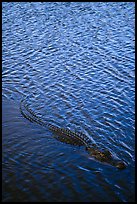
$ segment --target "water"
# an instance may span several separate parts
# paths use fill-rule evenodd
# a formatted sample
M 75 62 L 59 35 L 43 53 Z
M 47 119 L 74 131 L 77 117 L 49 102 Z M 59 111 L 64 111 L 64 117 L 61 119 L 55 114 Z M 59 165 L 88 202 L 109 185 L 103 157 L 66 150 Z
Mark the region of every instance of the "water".
M 2 106 L 3 112 L 2 116 L 3 148 L 3 172 L 2 176 L 3 180 L 3 202 L 13 202 L 22 201 L 35 202 L 39 201 L 52 202 L 121 202 L 133 202 L 135 199 L 134 189 L 135 157 L 134 153 L 135 143 L 134 106 L 134 87 L 135 83 L 134 46 L 134 22 L 135 18 L 134 13 L 134 3 L 126 2 L 52 2 L 18 2 L 4 2 L 2 6 L 2 47 L 3 51 L 2 56 L 3 61 L 2 68 L 2 91 L 3 99 Z M 126 162 L 127 168 L 121 171 L 112 166 L 101 163 L 90 158 L 88 154 L 83 147 L 74 146 L 57 141 L 49 130 L 27 120 L 20 114 L 20 100 L 28 95 L 28 104 L 31 109 L 45 120 L 50 122 L 55 125 L 73 130 L 81 131 L 86 134 L 96 143 L 101 147 L 105 147 L 121 159 Z

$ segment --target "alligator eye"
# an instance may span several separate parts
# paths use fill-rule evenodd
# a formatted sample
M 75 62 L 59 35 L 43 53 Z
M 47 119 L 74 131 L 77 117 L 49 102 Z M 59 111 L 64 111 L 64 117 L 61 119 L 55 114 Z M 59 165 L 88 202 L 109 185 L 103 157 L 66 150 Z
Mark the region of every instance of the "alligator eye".
M 95 147 L 96 147 L 96 144 L 93 143 L 92 146 Z
M 122 169 L 126 168 L 126 164 L 123 162 L 121 161 L 117 163 L 116 166 L 118 169 Z

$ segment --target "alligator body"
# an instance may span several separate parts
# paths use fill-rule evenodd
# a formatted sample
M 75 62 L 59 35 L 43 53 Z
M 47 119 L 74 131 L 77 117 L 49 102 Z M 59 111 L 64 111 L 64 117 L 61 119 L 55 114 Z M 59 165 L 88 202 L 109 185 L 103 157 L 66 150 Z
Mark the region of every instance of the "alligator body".
M 120 169 L 124 169 L 126 166 L 124 162 L 119 160 L 118 158 L 113 156 L 109 150 L 101 150 L 97 147 L 96 143 L 95 145 L 88 136 L 80 132 L 72 132 L 71 130 L 57 127 L 57 126 L 50 124 L 52 123 L 47 123 L 42 120 L 43 119 L 39 117 L 30 109 L 25 101 L 26 100 L 22 100 L 20 105 L 20 109 L 22 114 L 24 117 L 32 122 L 36 122 L 36 123 L 45 127 L 48 127 L 51 131 L 55 133 L 54 137 L 58 140 L 62 142 L 67 143 L 73 145 L 81 146 L 85 146 L 90 156 L 101 162 L 102 162 L 113 165 L 114 166 Z

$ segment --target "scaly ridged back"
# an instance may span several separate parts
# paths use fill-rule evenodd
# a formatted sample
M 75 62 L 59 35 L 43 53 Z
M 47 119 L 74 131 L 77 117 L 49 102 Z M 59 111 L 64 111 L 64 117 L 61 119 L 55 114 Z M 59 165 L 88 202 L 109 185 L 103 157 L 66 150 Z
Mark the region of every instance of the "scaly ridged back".
M 24 117 L 32 122 L 35 122 L 42 126 L 47 127 L 57 135 L 53 136 L 60 141 L 62 142 L 69 143 L 69 144 L 83 146 L 81 145 L 89 146 L 91 143 L 91 141 L 89 137 L 84 134 L 80 132 L 72 132 L 72 131 L 68 129 L 60 128 L 49 123 L 44 122 L 40 117 L 39 117 L 30 109 L 25 101 L 26 100 L 22 100 L 20 105 L 20 109 L 22 114 Z

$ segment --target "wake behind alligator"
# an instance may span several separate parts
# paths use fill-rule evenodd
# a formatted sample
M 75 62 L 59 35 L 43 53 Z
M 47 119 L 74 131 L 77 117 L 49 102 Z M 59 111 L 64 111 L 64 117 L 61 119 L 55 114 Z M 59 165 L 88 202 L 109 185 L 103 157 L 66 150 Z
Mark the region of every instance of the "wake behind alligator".
M 23 116 L 27 119 L 32 122 L 36 122 L 38 124 L 42 126 L 47 127 L 53 132 L 55 133 L 54 137 L 58 140 L 65 143 L 73 145 L 81 146 L 85 146 L 85 147 L 88 152 L 90 156 L 99 161 L 102 162 L 112 165 L 118 168 L 119 169 L 124 169 L 126 166 L 124 162 L 120 160 L 112 154 L 109 150 L 100 150 L 95 143 L 94 145 L 92 141 L 87 135 L 86 135 L 80 132 L 72 132 L 71 130 L 63 128 L 60 128 L 56 126 L 51 124 L 52 123 L 47 123 L 42 120 L 42 118 L 38 117 L 28 106 L 25 100 L 23 99 L 20 104 L 20 109 Z

